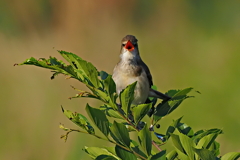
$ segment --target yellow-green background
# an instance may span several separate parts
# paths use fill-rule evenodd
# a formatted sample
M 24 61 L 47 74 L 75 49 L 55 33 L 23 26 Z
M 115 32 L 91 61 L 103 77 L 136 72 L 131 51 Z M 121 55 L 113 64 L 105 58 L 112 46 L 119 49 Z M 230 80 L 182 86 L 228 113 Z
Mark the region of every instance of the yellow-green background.
M 90 159 L 81 149 L 85 146 L 105 146 L 106 143 L 86 135 L 75 133 L 71 134 L 69 139 L 66 143 L 58 137 L 65 132 L 58 128 L 60 121 L 67 127 L 76 128 L 61 112 L 60 106 L 85 114 L 85 103 L 89 102 L 91 106 L 101 105 L 96 100 L 80 99 L 68 100 L 68 97 L 75 95 L 76 91 L 70 88 L 70 84 L 82 89 L 86 88 L 75 80 L 66 80 L 64 76 L 59 76 L 54 80 L 50 80 L 51 73 L 47 70 L 31 66 L 13 66 L 14 63 L 19 63 L 30 57 L 42 58 L 52 56 L 61 58 L 56 50 L 64 50 L 72 52 L 93 63 L 98 69 L 111 73 L 118 60 L 121 39 L 127 34 L 134 34 L 138 39 L 142 58 L 148 65 L 151 71 L 155 85 L 164 92 L 170 89 L 182 89 L 188 87 L 193 87 L 201 93 L 183 103 L 174 113 L 162 120 L 160 132 L 162 132 L 172 120 L 184 115 L 183 121 L 193 127 L 195 131 L 201 129 L 220 128 L 224 130 L 224 134 L 217 139 L 221 144 L 221 154 L 233 151 L 240 151 L 240 26 L 240 1 L 171 1 L 123 0 L 119 1 L 107 0 L 20 0 L 0 0 L 0 7 L 0 84 L 1 88 L 0 99 L 0 160 L 40 160 L 44 159 L 55 160 L 65 160 Z M 171 149 L 171 144 L 167 147 Z

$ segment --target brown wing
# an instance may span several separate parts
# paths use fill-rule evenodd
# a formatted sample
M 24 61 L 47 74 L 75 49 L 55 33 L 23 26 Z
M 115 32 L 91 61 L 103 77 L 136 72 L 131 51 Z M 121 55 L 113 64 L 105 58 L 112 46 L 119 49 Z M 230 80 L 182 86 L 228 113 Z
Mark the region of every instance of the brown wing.
M 144 63 L 141 59 L 140 64 L 143 68 L 147 75 L 147 76 L 149 83 L 150 87 L 150 89 L 153 84 L 152 77 L 149 69 L 145 63 Z

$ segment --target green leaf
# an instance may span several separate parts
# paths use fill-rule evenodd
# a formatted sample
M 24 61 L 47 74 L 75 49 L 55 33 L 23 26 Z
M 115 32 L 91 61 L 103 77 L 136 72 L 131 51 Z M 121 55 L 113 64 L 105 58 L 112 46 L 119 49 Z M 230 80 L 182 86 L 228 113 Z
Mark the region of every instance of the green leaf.
M 192 139 L 193 139 L 196 144 L 200 141 L 199 140 L 208 135 L 214 133 L 218 134 L 222 134 L 224 132 L 220 129 L 214 128 L 215 129 L 210 129 L 205 131 L 201 130 L 200 130 L 196 132 L 195 133 Z
M 120 113 L 116 111 L 111 107 L 108 106 L 104 104 L 105 105 L 100 106 L 100 109 L 104 111 L 107 116 L 120 119 L 124 120 L 124 119 L 120 114 Z
M 138 125 L 138 124 L 144 117 L 149 111 L 152 106 L 152 104 L 150 103 L 148 104 L 141 104 L 133 108 L 134 122 L 135 120 L 136 125 Z
M 87 86 L 93 93 L 93 94 L 97 96 L 98 98 L 99 99 L 107 103 L 109 102 L 109 96 L 103 91 L 99 89 L 92 87 L 88 85 Z
M 149 159 L 151 160 L 166 160 L 166 150 L 164 150 L 154 155 Z
M 61 56 L 67 60 L 72 66 L 74 69 L 78 69 L 80 65 L 78 64 L 77 64 L 79 59 L 80 60 L 82 59 L 76 55 L 72 53 L 61 50 L 58 50 L 58 51 L 61 55 Z
M 82 82 L 86 83 L 86 81 L 83 73 L 81 71 L 80 75 L 79 73 L 76 73 L 77 65 L 76 67 L 76 62 L 73 60 L 76 59 L 80 58 L 75 55 L 71 53 L 64 51 L 58 51 L 61 55 L 61 56 L 67 60 L 70 64 L 73 70 L 76 75 L 76 77 L 82 81 Z M 72 58 L 69 58 L 68 55 L 72 55 Z
M 115 120 L 114 122 L 110 129 L 111 133 L 112 136 L 115 141 L 125 146 L 129 147 L 130 145 L 130 140 L 129 133 L 127 129 L 124 124 L 121 123 L 117 123 Z
M 98 77 L 98 72 L 96 68 L 89 62 L 86 61 L 82 59 L 76 55 L 72 53 L 64 51 L 58 51 L 71 65 L 75 70 L 80 78 L 84 80 L 83 82 L 87 83 L 88 84 L 97 88 L 99 87 L 100 83 Z
M 218 135 L 217 133 L 213 133 L 211 134 L 210 134 L 206 136 L 203 137 L 203 139 L 202 137 L 198 143 L 196 148 L 202 149 L 200 148 L 208 149 L 209 149 L 209 148 L 212 144 L 212 142 L 213 144 Z
M 145 154 L 141 151 L 137 142 L 133 140 L 131 140 L 130 148 L 135 152 L 137 153 L 143 157 L 147 158 L 147 155 Z
M 116 155 L 115 148 L 116 147 L 103 147 L 107 150 L 109 151 L 107 152 L 113 153 L 111 154 Z
M 85 83 L 85 84 L 95 88 L 99 88 L 100 86 L 100 81 L 98 80 L 96 72 L 94 73 L 96 74 L 92 74 L 95 72 L 91 72 L 87 73 L 89 75 L 85 75 L 83 71 L 78 69 L 73 70 L 76 72 L 78 76 L 82 76 L 84 77 L 82 82 Z
M 168 114 L 169 114 L 177 108 L 183 101 L 184 100 L 188 98 L 192 97 L 194 96 L 188 96 L 187 94 L 192 91 L 193 88 L 187 88 L 182 90 L 181 90 L 176 93 L 172 98 L 173 101 L 172 102 L 170 106 L 171 106 L 171 108 Z
M 77 79 L 82 82 L 93 87 L 98 88 L 100 87 L 100 82 L 98 78 L 98 72 L 96 68 L 90 63 L 83 60 L 81 58 L 74 54 L 69 52 L 63 51 L 58 51 L 70 64 L 71 65 L 67 65 L 53 57 L 51 57 L 48 59 L 42 58 L 38 60 L 32 57 L 29 59 L 18 65 L 33 65 L 53 70 L 53 76 L 50 78 L 53 79 L 56 75 L 61 74 L 67 75 L 73 78 Z
M 133 132 L 137 131 L 136 128 L 133 127 L 133 126 L 126 122 L 123 122 L 123 123 L 126 127 L 128 131 L 129 132 L 135 131 Z
M 158 104 L 156 108 L 156 112 L 154 114 L 154 120 L 157 121 L 161 119 L 163 117 L 169 114 L 173 111 L 187 98 L 189 98 L 190 97 L 186 95 L 193 89 L 191 88 L 185 88 L 187 89 L 179 90 L 171 90 L 166 93 L 168 95 L 172 97 L 171 99 L 167 101 L 163 101 L 159 104 Z
M 194 132 L 191 127 L 184 123 L 179 123 L 177 126 L 177 128 L 179 132 L 185 134 L 183 135 L 188 135 L 186 136 L 190 137 L 194 135 Z
M 95 160 L 119 160 L 121 159 L 116 159 L 115 157 L 107 155 L 101 155 L 97 157 L 96 156 Z
M 123 160 L 137 160 L 137 157 L 132 153 L 122 148 L 117 145 L 116 144 L 115 151 L 117 155 L 118 156 Z
M 99 109 L 90 107 L 87 103 L 86 108 L 86 110 L 88 114 L 88 115 L 99 129 L 103 134 L 107 137 L 109 133 L 109 122 L 104 113 L 104 112 Z
M 122 110 L 127 114 L 125 115 L 128 115 L 131 104 L 134 98 L 134 90 L 137 83 L 138 82 L 135 82 L 129 85 L 123 90 L 121 91 L 120 96 L 120 102 L 122 106 Z
M 94 129 L 89 122 L 86 117 L 81 114 L 75 112 L 75 113 L 72 112 L 68 110 L 65 110 L 62 108 L 63 113 L 65 114 L 67 118 L 68 118 L 74 123 L 80 127 L 85 130 L 89 133 L 92 134 L 94 134 Z
M 75 72 L 73 67 L 69 65 L 67 65 L 61 61 L 59 61 L 54 57 L 50 57 L 49 59 L 41 58 L 38 60 L 34 59 L 36 58 L 30 57 L 32 58 L 27 59 L 22 63 L 18 64 L 21 65 L 32 65 L 44 68 L 53 70 L 54 73 L 52 77 L 50 78 L 53 79 L 56 75 L 61 74 L 62 74 L 72 77 L 70 78 L 75 78 L 81 81 L 81 78 L 78 78 Z
M 138 133 L 138 138 L 141 145 L 147 155 L 151 155 L 152 145 L 152 139 L 150 131 L 147 125 L 147 123 L 142 130 Z
M 89 156 L 95 159 L 99 158 L 98 159 L 100 160 L 101 158 L 112 157 L 113 159 L 114 160 L 118 159 L 119 160 L 119 158 L 110 152 L 105 148 L 93 147 L 88 147 L 84 146 L 86 147 L 83 149 L 87 154 L 88 152 Z
M 170 110 L 171 106 L 170 105 L 170 101 L 169 103 L 170 99 L 169 101 L 165 102 L 164 101 L 156 106 L 156 112 L 153 114 L 154 116 L 155 121 L 157 121 L 168 114 Z
M 197 146 L 196 148 L 200 149 L 204 148 L 202 149 L 207 149 L 211 151 L 213 151 L 211 152 L 215 155 L 213 156 L 218 156 L 220 153 L 220 144 L 214 140 L 217 138 L 217 137 L 219 133 L 213 133 L 209 134 L 203 137 L 198 141 Z
M 221 157 L 221 160 L 238 160 L 236 159 L 240 158 L 240 152 L 230 152 Z
M 106 79 L 103 80 L 104 84 L 104 88 L 105 86 L 104 91 L 105 89 L 107 93 L 108 93 L 112 100 L 116 100 L 114 99 L 114 95 L 112 94 L 116 93 L 116 85 L 114 81 L 113 80 L 111 75 L 108 75 Z
M 187 156 L 187 155 L 176 148 L 177 154 L 178 154 L 177 158 L 180 160 L 193 160 L 191 159 Z
M 182 118 L 181 116 L 179 119 L 175 120 L 173 120 L 173 122 L 168 128 L 166 134 L 166 135 L 167 140 L 170 136 L 170 133 L 173 133 L 180 122 Z
M 112 109 L 108 109 L 106 112 L 106 114 L 110 117 L 112 117 L 124 120 L 124 118 L 120 116 L 120 114 L 116 111 Z
M 167 155 L 166 154 L 167 160 L 174 160 L 177 156 L 178 155 L 176 151 L 174 150 L 170 151 Z
M 193 148 L 193 149 L 202 160 L 215 160 L 216 158 L 211 151 L 210 151 L 206 149 L 197 149 Z
M 187 136 L 181 133 L 179 133 L 179 138 L 182 146 L 185 152 L 189 157 L 190 159 L 194 159 L 194 154 L 193 147 L 195 147 L 195 145 L 193 141 Z
M 192 91 L 193 88 L 189 87 L 191 88 L 185 88 L 187 89 L 180 90 L 175 94 L 173 94 L 175 95 L 171 97 L 173 98 L 177 98 L 178 100 L 180 96 L 181 98 L 180 99 L 187 96 L 188 93 Z
M 213 152 L 214 156 L 218 156 L 220 153 L 220 144 L 218 142 L 214 141 L 208 149 L 209 150 Z
M 180 152 L 184 153 L 184 150 L 180 140 L 179 136 L 175 134 L 169 133 L 171 137 L 172 141 L 174 145 Z
M 104 90 L 107 94 L 109 99 L 108 104 L 109 105 L 115 109 L 119 108 L 116 105 L 116 100 L 118 96 L 116 93 L 116 85 L 114 81 L 113 80 L 111 75 L 108 75 L 107 78 L 106 77 L 103 81 Z

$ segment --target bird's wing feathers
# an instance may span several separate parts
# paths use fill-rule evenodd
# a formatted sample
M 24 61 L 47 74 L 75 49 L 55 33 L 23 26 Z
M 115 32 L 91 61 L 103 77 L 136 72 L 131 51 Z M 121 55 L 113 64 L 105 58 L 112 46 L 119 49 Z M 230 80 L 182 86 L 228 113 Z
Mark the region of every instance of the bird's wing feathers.
M 149 69 L 147 65 L 146 65 L 141 59 L 140 64 L 144 70 L 146 72 L 149 83 L 150 87 L 150 89 L 153 84 L 152 77 Z
M 162 93 L 151 88 L 151 87 L 153 84 L 152 77 L 149 69 L 146 64 L 142 61 L 141 61 L 140 65 L 141 65 L 145 72 L 146 72 L 149 83 L 150 84 L 149 97 L 154 97 L 159 98 L 165 100 L 171 99 L 171 97 L 169 97 L 169 96 Z

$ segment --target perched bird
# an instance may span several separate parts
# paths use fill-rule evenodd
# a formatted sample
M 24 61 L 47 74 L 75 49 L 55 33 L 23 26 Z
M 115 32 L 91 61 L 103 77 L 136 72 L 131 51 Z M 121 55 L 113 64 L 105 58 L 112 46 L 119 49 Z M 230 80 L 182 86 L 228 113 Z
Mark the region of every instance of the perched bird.
M 116 86 L 116 90 L 118 94 L 129 85 L 137 81 L 137 84 L 135 88 L 134 95 L 134 99 L 132 103 L 132 104 L 137 105 L 139 104 L 146 103 L 148 99 L 148 97 L 154 97 L 166 100 L 172 98 L 168 96 L 151 88 L 153 84 L 152 80 L 152 76 L 148 67 L 142 60 L 139 53 L 138 45 L 137 41 L 139 41 L 132 35 L 126 35 L 122 40 L 122 44 L 120 54 L 120 60 L 115 67 L 113 72 L 113 76 L 112 77 L 115 82 Z

